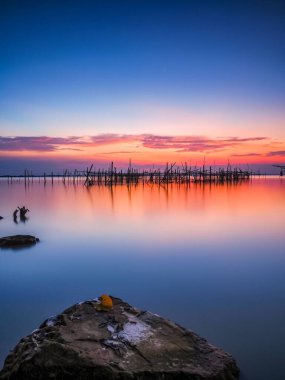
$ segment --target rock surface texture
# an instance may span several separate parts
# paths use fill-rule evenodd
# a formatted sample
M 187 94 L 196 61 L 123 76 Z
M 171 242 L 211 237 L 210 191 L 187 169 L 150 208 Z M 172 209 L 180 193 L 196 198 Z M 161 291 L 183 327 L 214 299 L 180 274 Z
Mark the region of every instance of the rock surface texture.
M 49 318 L 36 330 L 30 335 L 22 339 L 6 359 L 3 369 L 0 373 L 0 380 L 27 380 L 31 379 L 44 380 L 50 379 L 71 380 L 175 380 L 185 379 L 200 380 L 233 380 L 238 378 L 239 371 L 233 358 L 222 350 L 211 345 L 207 341 L 190 331 L 157 315 L 137 309 L 117 298 L 112 297 L 114 307 L 108 311 L 100 311 L 96 309 L 98 301 L 94 300 L 76 304 L 57 316 Z
M 33 236 L 29 235 L 12 235 L 14 236 L 9 236 L 1 238 L 0 239 L 0 247 L 15 247 L 26 246 L 36 244 L 39 240 L 39 239 Z

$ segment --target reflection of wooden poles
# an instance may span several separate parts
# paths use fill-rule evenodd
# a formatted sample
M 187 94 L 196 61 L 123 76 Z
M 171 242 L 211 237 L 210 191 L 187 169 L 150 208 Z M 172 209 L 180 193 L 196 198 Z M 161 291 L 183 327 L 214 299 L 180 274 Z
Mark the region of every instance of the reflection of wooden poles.
M 62 180 L 65 185 L 65 182 L 67 174 L 67 170 L 64 171 L 66 172 L 64 172 Z
M 87 166 L 86 179 L 84 184 L 87 186 L 89 186 L 93 184 L 93 182 L 91 176 L 91 172 L 93 167 L 93 163 L 90 167 L 90 168 L 89 170 Z

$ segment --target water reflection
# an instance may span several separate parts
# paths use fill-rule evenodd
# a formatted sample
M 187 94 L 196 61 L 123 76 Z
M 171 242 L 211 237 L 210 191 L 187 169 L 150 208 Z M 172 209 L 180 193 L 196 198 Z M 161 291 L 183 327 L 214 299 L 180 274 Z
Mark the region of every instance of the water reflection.
M 2 361 L 9 350 L 21 337 L 34 329 L 48 316 L 59 312 L 74 302 L 93 297 L 106 292 L 123 298 L 139 307 L 151 310 L 174 320 L 194 330 L 231 353 L 236 357 L 246 377 L 252 380 L 284 380 L 283 355 L 285 304 L 284 296 L 285 280 L 284 233 L 285 211 L 285 180 L 267 178 L 233 184 L 148 185 L 94 186 L 87 188 L 81 184 L 47 180 L 45 184 L 36 180 L 24 189 L 24 183 L 9 184 L 0 180 L 0 192 L 5 201 L 1 206 L 1 214 L 5 217 L 1 224 L 1 236 L 24 233 L 38 236 L 42 242 L 31 249 L 24 248 L 18 256 L 6 250 L 0 252 L 0 298 L 1 304 L 0 327 L 0 353 Z M 11 215 L 15 206 L 19 202 L 31 210 L 28 223 L 13 223 Z
M 208 239 L 215 243 L 219 239 L 229 238 L 230 236 L 248 238 L 250 234 L 260 234 L 262 239 L 270 231 L 275 234 L 281 233 L 284 207 L 283 205 L 284 187 L 278 180 L 259 180 L 252 182 L 218 185 L 211 184 L 171 185 L 158 186 L 154 185 L 95 186 L 87 188 L 73 183 L 56 183 L 52 185 L 50 180 L 45 184 L 30 184 L 29 190 L 22 199 L 39 219 L 44 215 L 47 226 L 52 221 L 66 231 L 74 226 L 84 235 L 91 232 L 89 227 L 92 223 L 105 222 L 108 217 L 114 227 L 124 234 L 124 225 L 133 222 L 128 227 L 139 240 L 142 231 L 134 231 L 134 227 L 143 224 L 144 230 L 150 238 L 178 240 L 191 232 L 196 238 L 203 239 L 206 230 Z M 11 188 L 11 203 L 19 199 L 19 190 L 15 188 L 22 184 L 15 184 Z M 28 218 L 20 217 L 21 221 L 25 222 Z M 124 224 L 117 225 L 118 219 Z M 18 219 L 14 217 L 15 224 Z M 275 233 L 273 230 L 273 219 Z M 83 223 L 76 223 L 76 220 Z
M 22 246 L 1 246 L 0 249 L 2 251 L 8 251 L 5 253 L 9 253 L 11 251 L 27 251 L 25 250 L 33 248 L 37 245 L 34 243 L 30 243 L 32 244 L 26 244 Z

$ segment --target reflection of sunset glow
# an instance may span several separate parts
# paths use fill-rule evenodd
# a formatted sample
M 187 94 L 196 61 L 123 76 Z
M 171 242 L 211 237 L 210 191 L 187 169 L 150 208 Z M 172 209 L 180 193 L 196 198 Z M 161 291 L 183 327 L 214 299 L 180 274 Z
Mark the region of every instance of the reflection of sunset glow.
M 277 179 L 254 179 L 253 181 L 245 182 L 235 185 L 200 185 L 196 184 L 160 186 L 156 185 L 120 186 L 93 186 L 89 188 L 79 185 L 65 185 L 56 181 L 52 187 L 50 180 L 44 188 L 42 183 L 35 182 L 27 188 L 25 197 L 21 202 L 33 210 L 33 221 L 40 226 L 52 220 L 52 227 L 56 234 L 61 233 L 91 239 L 109 239 L 110 234 L 115 239 L 134 241 L 143 237 L 154 246 L 158 244 L 187 244 L 191 242 L 196 245 L 205 240 L 206 232 L 208 244 L 216 244 L 224 240 L 233 239 L 233 243 L 238 241 L 239 237 L 249 238 L 260 235 L 263 239 L 282 232 L 285 208 L 284 203 L 284 195 L 285 183 Z M 9 202 L 15 204 L 19 202 L 19 189 L 20 184 L 12 184 L 10 189 Z

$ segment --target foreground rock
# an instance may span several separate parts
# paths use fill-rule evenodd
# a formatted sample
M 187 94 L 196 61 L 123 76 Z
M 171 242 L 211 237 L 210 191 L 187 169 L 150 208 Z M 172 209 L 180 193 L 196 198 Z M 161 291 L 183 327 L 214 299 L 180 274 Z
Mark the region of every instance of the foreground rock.
M 15 247 L 26 246 L 36 244 L 39 240 L 39 239 L 33 236 L 29 235 L 12 235 L 14 236 L 9 236 L 1 238 L 0 239 L 0 247 Z
M 36 330 L 30 335 L 23 339 L 19 343 L 6 359 L 4 367 L 0 375 L 0 380 L 24 380 L 35 379 L 39 380 L 56 379 L 65 380 L 69 379 L 94 380 L 163 380 L 177 380 L 181 379 L 204 380 L 233 380 L 238 378 L 238 369 L 233 358 L 222 350 L 211 345 L 205 340 L 194 333 L 158 316 L 146 311 L 141 311 L 118 299 L 112 297 L 114 308 L 108 311 L 96 311 L 97 301 L 89 301 L 74 305 L 59 315 L 48 319 Z

